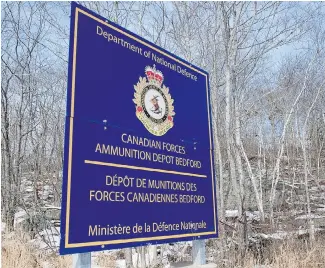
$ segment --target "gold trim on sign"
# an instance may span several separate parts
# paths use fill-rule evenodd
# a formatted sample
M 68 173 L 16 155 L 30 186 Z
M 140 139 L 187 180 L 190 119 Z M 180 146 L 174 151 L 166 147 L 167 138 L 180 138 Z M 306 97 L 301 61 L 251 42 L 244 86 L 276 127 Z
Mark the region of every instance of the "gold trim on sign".
M 75 15 L 74 34 L 73 56 L 72 86 L 71 91 L 71 113 L 70 118 L 69 143 L 68 174 L 67 193 L 66 224 L 66 231 L 65 246 L 67 247 L 69 244 L 69 230 L 70 210 L 70 200 L 71 184 L 72 162 L 72 155 L 73 133 L 73 127 L 74 109 L 75 89 L 75 85 L 76 63 L 76 59 L 77 43 L 78 21 L 78 14 L 77 10 Z
M 208 83 L 208 79 L 206 76 L 206 84 L 207 102 L 208 113 L 209 129 L 209 133 L 210 151 L 210 155 L 211 171 L 212 179 L 211 177 L 212 183 L 213 197 L 213 201 L 214 219 L 214 224 L 216 230 L 216 220 L 215 195 L 215 175 L 213 171 L 213 167 L 212 146 L 211 127 L 210 120 L 210 109 L 209 100 Z
M 165 173 L 180 175 L 187 176 L 198 177 L 203 178 L 207 178 L 207 176 L 205 175 L 190 173 L 181 172 L 168 170 L 151 168 L 135 166 L 119 164 L 111 163 L 107 162 L 93 161 L 89 160 L 85 160 L 85 163 L 88 164 L 99 165 L 106 166 L 110 166 L 114 167 L 131 169 L 138 170 L 142 170 L 154 172 Z
M 133 242 L 141 242 L 153 240 L 162 240 L 174 238 L 208 235 L 216 234 L 216 219 L 214 187 L 214 178 L 212 158 L 212 154 L 210 150 L 210 155 L 213 195 L 214 221 L 214 231 L 198 233 L 191 233 L 176 235 L 169 235 L 165 236 L 151 237 L 128 239 L 122 239 L 107 241 L 103 241 L 80 243 L 73 243 L 69 244 L 69 230 L 70 208 L 71 177 L 72 167 L 72 151 L 73 129 L 74 106 L 75 96 L 76 61 L 77 53 L 77 43 L 78 21 L 78 13 L 80 12 L 85 15 L 110 28 L 136 41 L 185 66 L 206 77 L 207 104 L 208 110 L 209 132 L 210 146 L 211 148 L 211 135 L 209 105 L 207 74 L 204 73 L 174 57 L 143 41 L 115 27 L 88 13 L 87 12 L 76 7 L 75 11 L 74 34 L 72 77 L 71 98 L 71 111 L 70 124 L 69 145 L 68 172 L 67 195 L 66 222 L 66 228 L 65 248 L 71 248 L 89 246 L 115 244 Z M 131 166 L 95 161 L 85 160 L 85 163 L 102 165 L 145 170 L 156 172 L 170 173 L 174 174 L 206 178 L 206 175 L 179 172 L 175 171 L 164 170 L 141 167 Z
M 142 238 L 126 239 L 122 239 L 106 241 L 96 241 L 92 242 L 80 243 L 69 244 L 68 248 L 71 248 L 85 246 L 94 246 L 99 245 L 97 246 L 103 245 L 116 244 L 120 243 L 137 242 L 141 242 L 153 240 L 153 239 L 158 240 L 170 239 L 174 238 L 187 237 L 194 236 L 209 235 L 216 234 L 216 230 L 212 232 L 192 233 L 185 234 L 181 235 L 172 235 L 166 236 L 148 237 Z

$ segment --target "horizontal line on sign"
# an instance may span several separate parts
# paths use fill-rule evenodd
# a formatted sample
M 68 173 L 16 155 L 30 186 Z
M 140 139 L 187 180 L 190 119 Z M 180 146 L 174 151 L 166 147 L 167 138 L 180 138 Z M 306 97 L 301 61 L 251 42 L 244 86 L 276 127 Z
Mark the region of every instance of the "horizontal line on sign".
M 84 247 L 87 246 L 106 245 L 124 243 L 139 242 L 143 242 L 153 240 L 162 240 L 179 238 L 200 236 L 211 235 L 216 234 L 216 231 L 210 231 L 212 232 L 192 233 L 173 235 L 150 237 L 139 238 L 127 239 L 122 239 L 106 241 L 98 241 L 90 242 L 74 243 L 66 244 L 66 248 Z
M 180 175 L 187 176 L 198 177 L 203 178 L 207 178 L 207 176 L 205 175 L 190 173 L 181 172 L 168 170 L 151 168 L 144 167 L 134 166 L 119 164 L 111 163 L 107 162 L 93 161 L 89 160 L 85 160 L 85 163 L 88 164 L 99 165 L 106 166 L 110 166 L 114 167 L 131 169 L 138 170 L 142 170 L 154 172 L 165 173 Z

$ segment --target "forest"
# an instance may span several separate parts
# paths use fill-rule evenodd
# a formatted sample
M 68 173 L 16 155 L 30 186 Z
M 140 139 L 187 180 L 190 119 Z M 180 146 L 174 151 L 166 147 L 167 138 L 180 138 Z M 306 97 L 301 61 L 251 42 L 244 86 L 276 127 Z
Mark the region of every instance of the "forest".
M 325 49 L 325 2 L 249 2 L 233 1 L 219 2 L 209 1 L 179 2 L 155 1 L 115 2 L 94 1 L 78 3 L 210 73 L 210 82 L 215 166 L 216 174 L 219 238 L 206 240 L 206 260 L 220 267 L 284 267 L 288 268 L 325 267 Z M 71 256 L 58 257 L 65 124 L 70 24 L 70 2 L 25 2 L 1 2 L 1 187 L 2 267 L 71 267 Z M 169 267 L 172 263 L 191 260 L 191 242 L 176 243 L 108 251 L 93 254 L 94 267 L 119 267 L 134 268 Z

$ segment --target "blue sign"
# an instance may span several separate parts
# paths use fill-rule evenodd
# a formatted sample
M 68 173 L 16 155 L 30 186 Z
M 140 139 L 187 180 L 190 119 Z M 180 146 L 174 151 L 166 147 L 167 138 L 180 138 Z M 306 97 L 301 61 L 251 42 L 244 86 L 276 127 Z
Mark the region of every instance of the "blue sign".
M 211 110 L 209 100 L 209 80 L 208 73 L 127 30 L 72 2 L 67 105 L 62 202 L 60 254 L 67 254 L 137 246 L 156 243 L 163 243 L 217 237 L 218 233 L 211 119 Z

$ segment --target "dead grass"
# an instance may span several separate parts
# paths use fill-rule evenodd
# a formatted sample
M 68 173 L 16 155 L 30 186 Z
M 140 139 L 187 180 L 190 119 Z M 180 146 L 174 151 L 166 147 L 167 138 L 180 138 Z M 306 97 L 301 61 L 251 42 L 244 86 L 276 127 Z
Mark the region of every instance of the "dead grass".
M 72 267 L 72 259 L 71 255 L 67 256 L 59 256 L 54 254 L 51 256 L 46 256 L 41 253 L 41 251 L 34 248 L 28 243 L 29 238 L 27 234 L 17 232 L 15 235 L 11 234 L 10 235 L 6 234 L 2 235 L 2 245 L 1 249 L 2 253 L 1 258 L 1 267 L 6 268 L 39 268 L 44 267 L 45 262 L 47 265 L 47 267 L 54 268 L 68 268 Z
M 325 237 L 321 235 L 313 245 L 304 240 L 289 240 L 270 244 L 266 247 L 258 254 L 253 250 L 248 251 L 242 256 L 234 249 L 229 251 L 221 258 L 216 258 L 217 267 L 236 268 L 288 268 L 325 268 Z M 17 235 L 13 236 L 2 236 L 2 254 L 1 267 L 6 268 L 40 268 L 44 266 L 45 261 L 48 267 L 55 268 L 68 268 L 72 267 L 72 259 L 71 255 L 67 256 L 56 256 L 58 255 L 46 256 L 42 255 L 40 251 L 30 246 L 27 242 L 29 238 L 22 235 Z M 111 254 L 107 252 L 101 252 L 96 258 L 96 264 L 101 267 L 115 268 L 116 264 L 116 258 Z
M 259 267 L 268 268 L 325 268 L 325 241 L 324 237 L 321 237 L 311 246 L 308 241 L 295 239 L 275 243 L 265 248 L 258 254 L 253 251 L 247 251 L 242 258 L 236 249 L 228 252 L 221 262 L 217 260 L 215 261 L 219 266 L 216 267 L 237 268 L 261 268 Z
M 27 239 L 19 234 L 14 236 L 4 236 L 2 239 L 2 246 L 1 250 L 2 252 L 1 259 L 1 263 L 3 268 L 37 268 L 41 267 L 40 257 L 32 247 L 27 244 Z
M 114 268 L 116 267 L 116 258 L 107 252 L 100 252 L 96 258 L 96 264 L 101 267 Z
M 274 256 L 274 262 L 272 267 L 281 268 L 321 268 L 325 267 L 325 249 L 324 240 L 319 239 L 311 247 L 307 242 L 303 241 L 292 241 L 288 243 L 284 243 L 279 249 L 279 253 Z
M 49 267 L 54 268 L 71 268 L 72 266 L 72 256 L 70 255 L 62 256 L 54 255 L 48 259 Z

